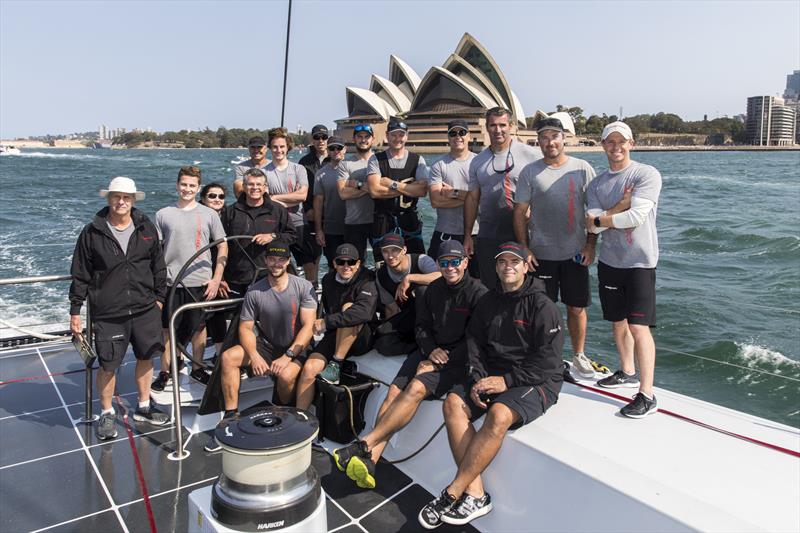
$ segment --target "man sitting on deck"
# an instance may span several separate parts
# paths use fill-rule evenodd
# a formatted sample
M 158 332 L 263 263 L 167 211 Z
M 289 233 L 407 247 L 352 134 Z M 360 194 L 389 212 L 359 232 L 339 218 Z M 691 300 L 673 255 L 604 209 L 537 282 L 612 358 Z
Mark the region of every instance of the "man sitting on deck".
M 507 431 L 520 427 L 536 419 L 557 401 L 562 383 L 563 363 L 562 359 L 563 337 L 560 314 L 554 303 L 548 298 L 542 281 L 526 275 L 528 268 L 526 261 L 529 251 L 516 242 L 508 242 L 500 245 L 495 259 L 499 285 L 481 298 L 467 328 L 467 352 L 470 369 L 470 381 L 456 387 L 446 398 L 443 411 L 452 453 L 458 466 L 456 477 L 439 495 L 419 512 L 419 523 L 428 530 L 444 524 L 462 525 L 488 513 L 492 508 L 491 497 L 484 490 L 481 475 L 497 454 Z M 480 430 L 476 432 L 472 423 L 486 412 L 486 417 Z

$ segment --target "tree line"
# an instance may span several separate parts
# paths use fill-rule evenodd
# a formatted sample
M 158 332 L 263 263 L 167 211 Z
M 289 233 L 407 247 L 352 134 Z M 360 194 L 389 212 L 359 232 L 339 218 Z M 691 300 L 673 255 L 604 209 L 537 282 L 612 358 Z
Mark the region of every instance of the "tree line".
M 146 143 L 176 145 L 181 145 L 186 148 L 237 148 L 246 147 L 249 138 L 259 135 L 267 139 L 267 130 L 218 127 L 215 131 L 207 127 L 202 130 L 193 130 L 167 131 L 161 134 L 150 131 L 131 131 L 114 138 L 112 143 L 116 145 L 123 145 L 129 148 L 139 146 Z M 295 145 L 301 144 L 306 145 L 310 143 L 311 137 L 309 132 L 290 133 Z

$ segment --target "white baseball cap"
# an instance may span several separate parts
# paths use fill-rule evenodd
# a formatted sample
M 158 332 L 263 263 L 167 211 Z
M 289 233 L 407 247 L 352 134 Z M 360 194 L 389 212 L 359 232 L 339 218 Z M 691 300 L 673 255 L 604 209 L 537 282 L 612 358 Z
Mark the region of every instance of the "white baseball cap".
M 145 197 L 145 193 L 137 190 L 136 185 L 133 179 L 126 177 L 114 177 L 111 181 L 107 189 L 101 189 L 99 193 L 101 197 L 107 197 L 110 192 L 117 192 L 129 194 L 133 194 L 136 200 L 143 200 Z
M 605 126 L 602 132 L 601 136 L 601 140 L 605 140 L 610 134 L 615 132 L 619 133 L 627 140 L 633 139 L 633 133 L 628 125 L 621 121 L 615 121 Z

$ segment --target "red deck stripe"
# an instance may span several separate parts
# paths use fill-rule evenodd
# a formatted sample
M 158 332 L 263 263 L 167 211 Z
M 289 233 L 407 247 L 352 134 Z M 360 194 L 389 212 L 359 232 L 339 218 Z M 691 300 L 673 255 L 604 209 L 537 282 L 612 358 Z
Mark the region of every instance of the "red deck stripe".
M 79 369 L 70 371 L 42 375 L 15 379 L 14 380 L 0 381 L 0 385 L 4 385 L 22 382 L 34 380 L 45 379 L 52 377 L 65 375 L 83 372 L 85 372 L 85 369 Z
M 133 433 L 129 423 L 127 411 L 122 404 L 120 396 L 117 393 L 115 396 L 117 404 L 123 416 L 123 420 L 134 460 L 137 475 L 139 482 L 141 492 L 145 506 L 146 513 L 148 518 L 151 533 L 157 533 L 157 529 L 150 501 L 149 494 L 143 473 L 139 456 L 135 444 Z
M 666 409 L 659 408 L 657 412 L 697 425 L 704 428 L 708 429 L 736 438 L 789 455 L 795 457 L 800 458 L 800 452 L 795 451 L 790 449 L 726 430 Z M 628 403 L 631 399 L 602 389 L 579 383 L 574 383 L 582 388 Z

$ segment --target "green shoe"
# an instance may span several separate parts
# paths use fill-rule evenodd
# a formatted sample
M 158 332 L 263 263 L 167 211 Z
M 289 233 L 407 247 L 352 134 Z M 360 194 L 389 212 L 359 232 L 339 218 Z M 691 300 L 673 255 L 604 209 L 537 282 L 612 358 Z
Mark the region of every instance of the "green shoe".
M 318 375 L 322 380 L 330 384 L 338 384 L 340 379 L 340 362 L 332 359 L 322 371 Z
M 349 462 L 352 458 L 361 454 L 366 453 L 366 447 L 363 441 L 358 440 L 358 441 L 353 442 L 342 448 L 334 449 L 332 453 L 337 467 L 341 472 L 346 472 Z
M 348 463 L 346 472 L 349 478 L 355 481 L 359 488 L 372 489 L 376 488 L 375 469 L 375 464 L 372 460 L 369 454 L 360 454 L 362 455 L 353 456 Z

